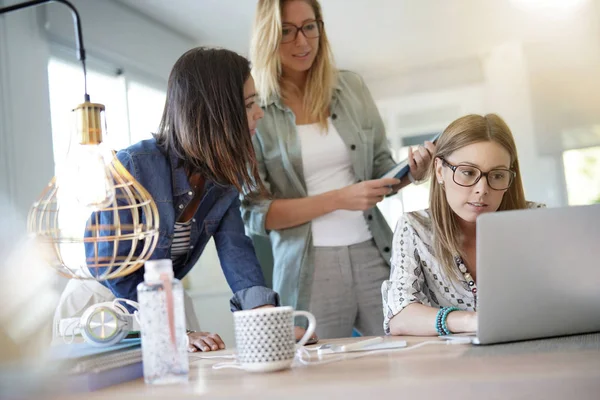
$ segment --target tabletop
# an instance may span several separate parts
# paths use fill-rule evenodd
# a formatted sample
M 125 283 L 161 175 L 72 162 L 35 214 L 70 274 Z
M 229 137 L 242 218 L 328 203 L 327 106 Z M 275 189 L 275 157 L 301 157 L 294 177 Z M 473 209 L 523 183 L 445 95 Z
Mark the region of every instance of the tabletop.
M 437 338 L 413 337 L 385 337 L 384 341 L 407 341 L 407 348 L 398 350 L 385 350 L 356 357 L 359 352 L 321 356 L 321 361 L 337 360 L 328 364 L 304 365 L 296 362 L 293 368 L 275 373 L 252 373 L 237 369 L 212 369 L 213 365 L 233 360 L 201 357 L 229 356 L 234 354 L 234 349 L 205 353 L 190 354 L 190 381 L 186 384 L 163 386 L 145 385 L 141 379 L 110 387 L 100 391 L 61 398 L 111 399 L 156 398 L 240 398 L 249 399 L 362 398 L 390 396 L 418 396 L 425 399 L 438 397 L 446 399 L 493 398 L 600 399 L 600 334 L 583 335 L 488 346 L 476 346 L 468 344 L 449 345 Z M 313 347 L 328 343 L 337 344 L 351 343 L 365 338 L 348 338 L 322 341 Z M 320 360 L 315 352 L 310 352 L 312 362 Z M 426 341 L 431 343 L 416 348 L 410 348 Z

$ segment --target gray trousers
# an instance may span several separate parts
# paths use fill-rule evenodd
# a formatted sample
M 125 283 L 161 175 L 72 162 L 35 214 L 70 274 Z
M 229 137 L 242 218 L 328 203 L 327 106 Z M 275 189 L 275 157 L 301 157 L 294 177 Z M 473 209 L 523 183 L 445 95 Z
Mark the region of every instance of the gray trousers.
M 309 311 L 315 315 L 317 323 L 316 332 L 319 338 L 329 338 L 350 337 L 354 327 L 364 336 L 378 336 L 384 334 L 383 325 L 383 315 L 381 287 L 383 281 L 389 279 L 390 269 L 380 254 L 373 240 L 354 245 L 335 247 L 315 247 L 315 264 Z

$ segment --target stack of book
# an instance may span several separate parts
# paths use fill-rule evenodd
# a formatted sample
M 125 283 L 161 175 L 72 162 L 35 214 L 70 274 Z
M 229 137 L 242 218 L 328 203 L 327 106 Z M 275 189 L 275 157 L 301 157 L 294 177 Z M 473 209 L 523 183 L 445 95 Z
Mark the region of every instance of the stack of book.
M 98 390 L 103 388 L 143 377 L 141 343 L 140 339 L 125 339 L 118 344 L 108 347 L 93 347 L 86 343 L 62 344 L 51 347 L 50 358 L 55 364 L 55 371 L 62 382 L 61 387 L 70 392 L 84 392 Z

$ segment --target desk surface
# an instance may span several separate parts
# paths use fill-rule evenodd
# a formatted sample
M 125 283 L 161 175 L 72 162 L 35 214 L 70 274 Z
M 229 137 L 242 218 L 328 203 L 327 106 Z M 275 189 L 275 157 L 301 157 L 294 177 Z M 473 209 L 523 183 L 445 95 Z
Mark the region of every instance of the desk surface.
M 423 399 L 475 398 L 578 399 L 600 399 L 600 334 L 491 346 L 451 345 L 428 345 L 409 351 L 383 351 L 379 354 L 322 365 L 300 366 L 281 372 L 258 374 L 235 369 L 212 370 L 212 364 L 232 360 L 214 359 L 200 359 L 195 356 L 232 354 L 234 350 L 206 353 L 196 353 L 191 360 L 190 382 L 184 385 L 168 386 L 146 386 L 142 379 L 111 387 L 101 391 L 78 396 L 85 399 L 182 398 L 238 398 L 251 399 L 374 398 L 418 396 Z M 434 338 L 398 337 L 385 337 L 386 341 L 406 340 L 409 346 Z M 322 343 L 348 343 L 361 339 L 350 338 L 322 341 Z

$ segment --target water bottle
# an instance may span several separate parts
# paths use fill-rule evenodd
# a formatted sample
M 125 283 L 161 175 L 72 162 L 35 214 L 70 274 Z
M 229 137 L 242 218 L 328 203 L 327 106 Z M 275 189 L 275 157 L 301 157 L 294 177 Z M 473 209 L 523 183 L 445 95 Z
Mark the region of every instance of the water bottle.
M 147 384 L 166 384 L 188 382 L 189 365 L 187 347 L 186 323 L 184 307 L 183 287 L 180 281 L 174 278 L 172 263 L 170 259 L 146 261 L 145 266 L 144 281 L 137 286 L 142 350 L 144 379 Z

